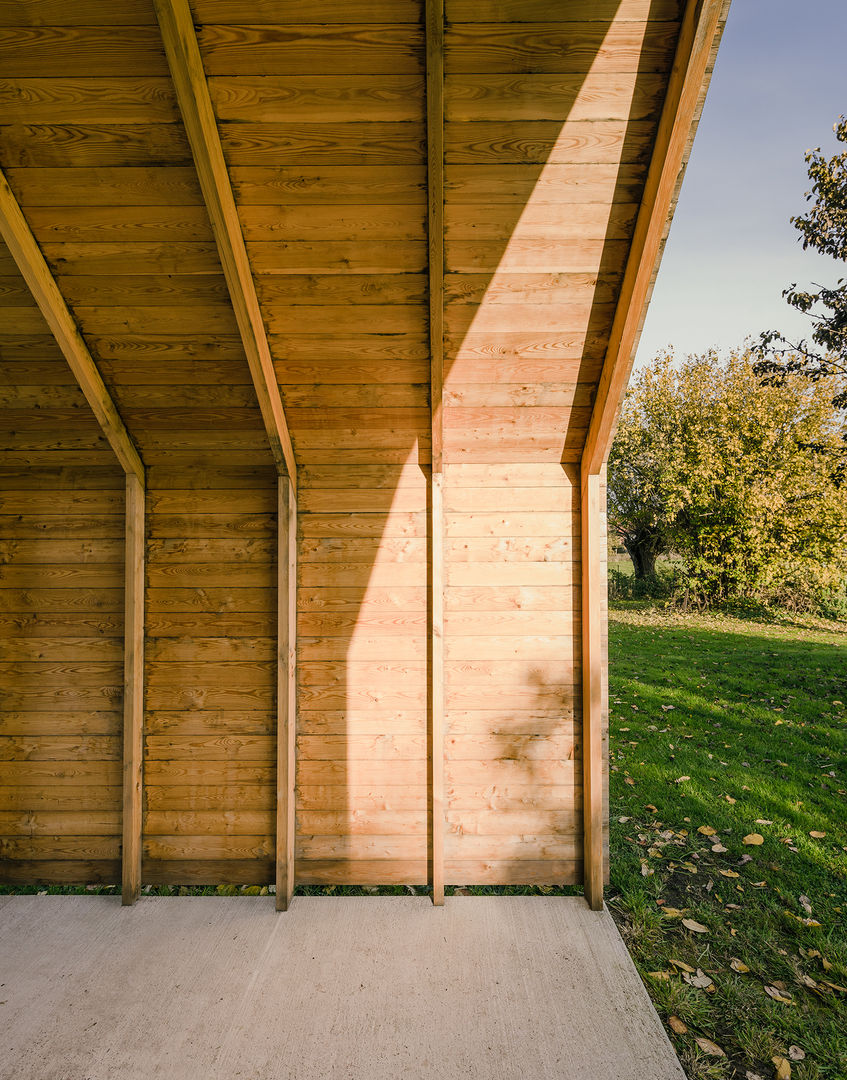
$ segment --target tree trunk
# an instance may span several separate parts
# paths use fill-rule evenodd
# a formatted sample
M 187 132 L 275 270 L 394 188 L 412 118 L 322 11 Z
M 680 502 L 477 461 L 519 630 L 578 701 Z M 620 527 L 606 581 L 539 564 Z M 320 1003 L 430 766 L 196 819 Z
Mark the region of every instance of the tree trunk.
M 622 537 L 624 546 L 632 561 L 636 580 L 646 580 L 655 578 L 656 574 L 655 566 L 658 555 L 662 553 L 663 545 L 660 537 L 650 530 L 643 529 Z

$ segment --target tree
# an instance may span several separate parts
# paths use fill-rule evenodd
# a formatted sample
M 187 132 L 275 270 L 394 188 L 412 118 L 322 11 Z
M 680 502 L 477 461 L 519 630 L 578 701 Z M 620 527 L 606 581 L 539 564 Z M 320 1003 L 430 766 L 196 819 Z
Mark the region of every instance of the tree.
M 799 374 L 813 381 L 834 375 L 847 376 L 847 281 L 840 279 L 834 287 L 814 286 L 815 291 L 802 290 L 794 283 L 782 293 L 791 307 L 810 316 L 813 322 L 810 344 L 807 340 L 792 342 L 775 330 L 762 333 L 756 349 L 756 372 L 768 382 L 777 382 L 787 374 Z M 805 197 L 813 205 L 807 214 L 791 218 L 791 222 L 801 234 L 803 249 L 811 248 L 837 259 L 847 262 L 847 150 L 827 159 L 818 148 L 805 155 L 812 187 Z M 841 116 L 834 128 L 837 140 L 847 144 L 847 118 Z M 839 407 L 847 410 L 847 391 L 842 384 L 836 391 L 834 402 Z
M 671 549 L 680 557 L 686 581 L 701 600 L 708 602 L 751 596 L 780 587 L 789 578 L 821 583 L 838 581 L 847 571 L 847 500 L 832 453 L 847 428 L 847 419 L 832 403 L 841 389 L 836 375 L 811 380 L 791 371 L 765 386 L 754 371 L 754 359 L 749 350 L 734 353 L 722 362 L 714 352 L 676 364 L 673 354 L 661 356 L 640 371 L 626 396 L 609 464 L 609 523 L 630 553 L 638 578 L 654 573 L 656 554 Z

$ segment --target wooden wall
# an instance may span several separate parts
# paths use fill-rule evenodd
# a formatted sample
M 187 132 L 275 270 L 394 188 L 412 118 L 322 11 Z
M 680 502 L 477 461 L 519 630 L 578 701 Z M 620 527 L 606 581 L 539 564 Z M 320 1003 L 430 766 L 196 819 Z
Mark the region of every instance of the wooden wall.
M 579 463 L 678 32 L 679 0 L 567 0 L 556 11 L 536 0 L 445 0 L 444 219 L 444 536 L 434 535 L 430 496 L 431 418 L 428 263 L 424 0 L 324 0 L 310 7 L 287 0 L 192 0 L 198 41 L 297 460 L 299 513 L 296 881 L 304 883 L 424 883 L 428 870 L 428 712 L 432 675 L 427 649 L 432 544 L 444 542 L 445 568 L 447 883 L 577 882 L 581 876 Z M 0 163 L 148 470 L 144 842 L 145 882 L 269 882 L 273 879 L 276 733 L 276 476 L 150 0 L 103 4 L 24 0 L 0 10 Z M 0 880 L 118 880 L 123 484 L 95 424 L 7 256 L 0 253 L 1 388 L 0 621 L 6 695 L 0 725 Z
M 120 880 L 123 617 L 124 476 L 26 288 L 0 242 L 0 644 L 0 881 L 18 883 Z
M 151 468 L 148 526 L 143 880 L 151 882 L 270 882 L 274 878 L 276 737 L 276 487 L 274 470 L 270 467 L 207 467 L 204 471 Z
M 301 883 L 426 881 L 427 825 L 427 468 L 430 440 L 422 5 L 415 0 L 321 4 L 318 9 L 279 5 L 201 3 L 195 4 L 202 50 L 299 467 L 297 814 L 296 877 Z

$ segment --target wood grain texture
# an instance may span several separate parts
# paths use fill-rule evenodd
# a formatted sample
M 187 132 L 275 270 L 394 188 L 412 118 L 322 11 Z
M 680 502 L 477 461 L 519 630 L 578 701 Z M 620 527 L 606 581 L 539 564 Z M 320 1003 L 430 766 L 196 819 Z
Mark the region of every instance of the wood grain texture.
M 120 880 L 120 853 L 146 883 L 273 883 L 284 908 L 297 884 L 430 883 L 438 903 L 445 884 L 578 883 L 585 874 L 595 904 L 606 844 L 602 476 L 587 473 L 595 501 L 583 508 L 580 464 L 614 320 L 626 297 L 656 132 L 679 32 L 680 0 L 565 0 L 554 10 L 536 0 L 328 0 L 317 9 L 278 0 L 156 0 L 128 0 L 117 10 L 24 0 L 0 12 L 0 145 L 10 187 L 147 468 L 143 844 L 136 839 L 137 789 L 121 809 L 121 751 L 121 707 L 130 707 L 140 648 L 122 640 L 141 604 L 124 590 L 124 549 L 135 544 L 107 443 L 12 258 L 0 247 L 0 677 L 0 834 L 5 880 Z M 281 418 L 290 426 L 290 453 L 268 451 Z
M 0 231 L 81 388 L 97 420 L 125 471 L 134 474 L 143 484 L 144 468 L 136 447 L 115 407 L 88 349 L 46 263 L 4 175 L 0 172 Z
M 145 488 L 137 476 L 128 473 L 126 481 L 125 600 L 123 771 L 122 859 L 122 904 L 131 905 L 137 900 L 141 884 L 143 766 L 144 660 L 145 515 Z
M 688 0 L 676 48 L 676 52 L 618 303 L 585 447 L 584 463 L 593 472 L 597 473 L 608 456 L 623 395 L 630 373 L 641 326 L 655 279 L 687 158 L 689 154 L 712 67 L 729 6 L 728 0 Z
M 277 557 L 278 591 L 277 664 L 277 776 L 276 865 L 276 910 L 287 910 L 293 895 L 295 876 L 295 841 L 296 835 L 295 812 L 297 679 L 297 528 L 298 506 L 294 486 L 286 476 L 278 479 L 278 553 Z
M 170 71 L 205 201 L 215 234 L 217 246 L 272 453 L 279 469 L 287 473 L 296 491 L 296 467 L 293 449 L 274 371 L 264 326 L 225 162 L 188 0 L 157 0 L 155 6 Z
M 602 535 L 600 524 L 600 477 L 586 468 L 582 478 L 582 507 L 581 511 L 582 549 L 585 554 L 582 563 L 582 641 L 583 663 L 582 688 L 582 722 L 584 811 L 584 884 L 586 899 L 593 910 L 601 910 L 603 905 L 603 811 L 602 788 L 603 759 L 602 738 L 602 673 L 600 589 L 600 546 Z

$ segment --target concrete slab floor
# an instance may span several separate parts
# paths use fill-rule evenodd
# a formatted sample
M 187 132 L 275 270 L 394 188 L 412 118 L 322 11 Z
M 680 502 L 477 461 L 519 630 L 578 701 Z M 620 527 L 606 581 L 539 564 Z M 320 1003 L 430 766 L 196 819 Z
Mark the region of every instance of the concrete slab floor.
M 683 1072 L 609 914 L 590 912 L 579 897 L 452 897 L 438 910 L 424 897 L 296 898 L 289 913 L 276 914 L 269 898 L 142 898 L 134 908 L 121 908 L 118 898 L 99 896 L 0 897 L 0 1077 L 4 1080 L 231 1080 L 433 1080 L 685 1080 Z

